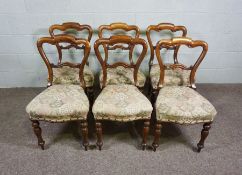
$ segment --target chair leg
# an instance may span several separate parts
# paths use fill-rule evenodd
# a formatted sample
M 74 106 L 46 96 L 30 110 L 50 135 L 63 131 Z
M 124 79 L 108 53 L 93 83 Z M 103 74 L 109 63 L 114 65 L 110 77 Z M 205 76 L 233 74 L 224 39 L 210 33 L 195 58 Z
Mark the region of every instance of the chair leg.
M 201 132 L 201 138 L 198 144 L 197 143 L 198 152 L 200 152 L 203 147 L 204 149 L 204 142 L 208 135 L 209 135 L 209 131 L 211 127 L 211 123 L 205 123 L 203 126 L 203 128 Z
M 161 129 L 162 127 L 161 123 L 157 121 L 157 123 L 155 125 L 154 140 L 152 144 L 153 149 L 154 153 L 159 146 L 159 142 L 161 133 Z
M 89 144 L 88 137 L 88 125 L 86 120 L 82 121 L 81 122 L 81 126 L 82 140 L 82 144 L 84 147 L 86 152 L 88 149 Z
M 42 131 L 39 125 L 39 121 L 35 120 L 30 120 L 32 121 L 32 125 L 33 129 L 34 132 L 37 137 L 38 141 L 38 145 L 40 146 L 42 150 L 44 150 L 44 146 L 45 142 L 42 137 Z
M 96 144 L 99 150 L 101 151 L 103 145 L 102 136 L 102 125 L 100 121 L 96 121 L 96 129 L 97 139 L 97 143 Z
M 147 139 L 149 131 L 150 120 L 149 122 L 149 120 L 145 120 L 144 122 L 143 133 L 142 148 L 142 150 L 145 150 L 147 145 Z

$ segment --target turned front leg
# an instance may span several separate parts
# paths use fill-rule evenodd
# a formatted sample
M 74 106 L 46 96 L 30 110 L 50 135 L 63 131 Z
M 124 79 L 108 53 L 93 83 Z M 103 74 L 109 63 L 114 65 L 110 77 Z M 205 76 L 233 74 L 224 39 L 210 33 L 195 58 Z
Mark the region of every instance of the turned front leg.
M 147 145 L 147 139 L 149 131 L 150 120 L 149 122 L 149 120 L 145 120 L 144 122 L 143 135 L 142 146 L 142 150 L 145 150 Z
M 102 125 L 100 121 L 96 121 L 96 129 L 97 139 L 97 143 L 96 144 L 100 151 L 101 151 L 103 145 L 102 136 Z
M 203 147 L 204 149 L 204 142 L 208 135 L 209 135 L 209 131 L 211 127 L 211 123 L 205 123 L 203 126 L 203 128 L 201 132 L 201 138 L 198 144 L 197 143 L 198 152 L 200 152 Z
M 39 125 L 39 121 L 35 120 L 32 120 L 32 124 L 33 130 L 35 134 L 36 135 L 38 140 L 38 145 L 42 148 L 40 149 L 44 150 L 44 146 L 45 142 L 42 137 L 42 131 Z
M 161 133 L 161 129 L 162 127 L 161 123 L 157 121 L 156 125 L 155 125 L 154 140 L 152 144 L 153 150 L 153 151 L 157 151 L 156 150 L 159 146 L 159 142 Z
M 81 122 L 81 126 L 82 140 L 82 144 L 87 152 L 89 144 L 88 139 L 88 126 L 87 121 L 83 121 Z

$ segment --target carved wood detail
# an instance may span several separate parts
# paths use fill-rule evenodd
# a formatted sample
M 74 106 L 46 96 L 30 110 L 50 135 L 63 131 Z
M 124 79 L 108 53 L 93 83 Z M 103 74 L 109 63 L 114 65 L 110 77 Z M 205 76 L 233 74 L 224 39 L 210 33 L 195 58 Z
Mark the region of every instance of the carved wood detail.
M 199 57 L 193 66 L 189 67 L 189 68 L 183 65 L 178 63 L 175 63 L 172 65 L 169 66 L 175 68 L 177 67 L 183 69 L 189 69 L 191 70 L 190 77 L 190 86 L 195 89 L 196 88 L 195 83 L 195 74 L 197 70 L 198 67 L 204 58 L 208 50 L 208 46 L 206 42 L 199 40 L 192 40 L 191 38 L 183 37 L 177 37 L 169 40 L 161 40 L 157 43 L 156 48 L 156 54 L 158 62 L 160 66 L 160 79 L 158 85 L 159 89 L 160 88 L 163 86 L 164 80 L 164 72 L 166 67 L 165 66 L 163 63 L 163 60 L 160 53 L 160 50 L 164 48 L 177 47 L 181 47 L 179 46 L 184 45 L 190 48 L 201 47 L 203 49 Z
M 111 36 L 110 38 L 101 38 L 95 41 L 94 47 L 95 53 L 101 65 L 103 73 L 103 81 L 102 88 L 106 86 L 107 74 L 107 68 L 114 68 L 118 66 L 122 66 L 128 68 L 134 68 L 134 78 L 135 86 L 137 83 L 137 74 L 141 63 L 144 58 L 147 51 L 147 46 L 146 41 L 140 38 L 133 38 L 129 36 L 123 35 L 119 35 L 115 36 Z M 128 49 L 132 49 L 134 45 L 141 45 L 142 47 L 142 51 L 137 60 L 135 64 L 133 61 L 130 61 L 130 64 L 123 62 L 117 62 L 111 65 L 107 63 L 108 61 L 108 57 L 105 57 L 105 59 L 103 59 L 99 50 L 99 46 L 101 45 L 105 48 L 116 45 L 118 44 L 125 44 L 129 45 Z
M 204 149 L 204 142 L 208 135 L 209 135 L 209 131 L 211 127 L 211 123 L 205 123 L 203 126 L 203 128 L 201 132 L 201 138 L 198 144 L 197 143 L 198 152 L 200 152 L 203 147 Z
M 81 39 L 77 39 L 71 36 L 65 35 L 67 36 L 55 36 L 54 38 L 50 37 L 43 37 L 39 39 L 38 38 L 37 44 L 38 50 L 47 67 L 48 71 L 48 86 L 52 85 L 53 79 L 53 72 L 52 68 L 60 67 L 64 66 L 68 66 L 74 68 L 80 68 L 79 76 L 80 78 L 80 82 L 82 87 L 85 88 L 84 73 L 83 74 L 84 68 L 84 67 L 88 59 L 88 55 L 89 57 L 91 47 L 90 44 L 88 40 Z M 54 45 L 58 44 L 59 45 L 61 43 L 67 43 L 71 45 L 76 47 L 80 46 L 80 45 L 85 47 L 84 55 L 82 60 L 81 63 L 77 63 L 63 62 L 62 64 L 61 60 L 58 61 L 60 62 L 56 65 L 50 62 L 43 48 L 43 45 L 46 44 Z
M 35 134 L 36 135 L 38 140 L 38 145 L 42 148 L 40 149 L 44 150 L 44 146 L 45 142 L 42 137 L 42 131 L 39 125 L 39 121 L 35 120 L 32 120 L 32 124 L 33 130 Z

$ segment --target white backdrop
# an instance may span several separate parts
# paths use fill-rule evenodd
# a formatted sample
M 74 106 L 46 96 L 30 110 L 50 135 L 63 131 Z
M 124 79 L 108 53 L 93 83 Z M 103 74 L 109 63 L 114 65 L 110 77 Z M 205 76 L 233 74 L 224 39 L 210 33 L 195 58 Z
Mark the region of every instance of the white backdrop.
M 90 25 L 95 29 L 102 24 L 109 24 L 113 22 L 122 22 L 139 25 L 143 33 L 142 36 L 146 40 L 145 33 L 146 27 L 151 24 L 157 24 L 163 22 L 169 22 L 178 25 L 185 25 L 188 30 L 188 36 L 195 39 L 205 40 L 209 45 L 209 51 L 197 74 L 197 82 L 204 83 L 242 83 L 242 39 L 241 35 L 242 27 L 242 0 L 212 0 L 198 0 L 194 1 L 190 0 L 138 0 L 140 1 L 128 0 L 117 1 L 111 0 L 103 0 L 101 1 L 93 0 L 5 0 L 0 0 L 0 61 L 0 87 L 21 87 L 46 86 L 47 70 L 36 49 L 36 40 L 40 37 L 48 34 L 48 28 L 51 24 L 72 21 Z M 90 57 L 91 67 L 96 73 L 99 69 L 99 65 L 92 49 Z M 142 69 L 147 72 L 147 63 L 149 56 L 149 52 L 143 64 Z M 187 54 L 185 50 L 181 56 L 186 59 L 193 54 Z M 97 37 L 95 33 L 92 39 L 93 44 Z

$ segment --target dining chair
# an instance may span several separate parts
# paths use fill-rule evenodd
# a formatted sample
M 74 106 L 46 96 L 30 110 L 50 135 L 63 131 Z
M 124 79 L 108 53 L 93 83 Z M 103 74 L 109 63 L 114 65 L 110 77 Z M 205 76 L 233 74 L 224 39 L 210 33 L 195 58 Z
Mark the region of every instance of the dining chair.
M 181 26 L 181 25 L 177 26 L 171 23 L 160 23 L 156 25 L 151 25 L 147 27 L 146 32 L 147 39 L 150 47 L 150 51 L 149 70 L 149 76 L 150 82 L 149 91 L 151 96 L 151 100 L 154 105 L 157 95 L 157 86 L 159 79 L 160 71 L 160 67 L 158 63 L 154 63 L 156 44 L 153 38 L 152 37 L 153 32 L 157 32 L 161 34 L 158 41 L 166 38 L 169 33 L 169 37 L 173 38 L 175 34 L 185 38 L 187 34 L 187 30 L 185 26 Z M 178 71 L 175 69 L 165 69 L 164 85 L 182 85 L 186 86 L 188 83 L 190 71 L 188 70 Z M 170 50 L 174 50 L 173 59 L 173 63 L 178 63 L 178 56 L 179 46 L 171 48 L 168 49 Z M 161 32 L 165 32 L 166 31 L 167 33 L 163 34 L 163 36 Z
M 87 115 L 89 110 L 89 101 L 86 95 L 86 82 L 84 76 L 84 68 L 88 59 L 90 51 L 90 44 L 88 40 L 81 39 L 77 39 L 71 36 L 56 36 L 54 37 L 44 37 L 40 38 L 37 42 L 37 47 L 40 54 L 48 70 L 48 81 L 47 88 L 38 95 L 27 105 L 26 110 L 32 123 L 33 130 L 38 140 L 38 145 L 44 150 L 45 142 L 42 137 L 42 133 L 41 129 L 39 125 L 39 121 L 43 121 L 56 123 L 74 121 L 81 121 L 82 143 L 87 151 L 89 143 L 88 140 Z M 68 48 L 84 49 L 84 55 L 82 59 L 80 58 L 80 63 L 67 62 L 63 62 L 60 56 L 57 64 L 51 62 L 47 56 L 46 52 L 44 48 L 45 45 L 49 45 L 63 47 L 64 44 Z M 62 79 L 62 74 L 60 74 L 55 70 L 64 69 L 67 67 L 73 69 L 78 70 L 78 73 Z
M 102 136 L 102 126 L 101 121 L 106 120 L 120 122 L 130 122 L 138 120 L 144 120 L 142 147 L 143 151 L 147 145 L 147 137 L 149 130 L 149 122 L 151 115 L 152 110 L 152 106 L 150 102 L 140 91 L 137 87 L 139 87 L 138 76 L 138 71 L 141 63 L 144 58 L 147 51 L 147 45 L 144 39 L 138 38 L 133 38 L 129 36 L 122 36 L 116 35 L 109 38 L 101 38 L 97 40 L 94 45 L 95 54 L 101 65 L 103 78 L 101 85 L 102 90 L 97 98 L 94 103 L 92 111 L 94 115 L 96 125 L 97 139 L 97 145 L 100 151 L 102 148 L 103 143 Z M 107 53 L 104 59 L 100 52 L 100 46 L 105 47 L 106 51 L 119 49 L 124 50 L 132 50 L 133 47 L 139 45 L 143 48 L 136 62 L 133 61 L 133 57 L 127 62 L 120 61 L 110 64 L 109 61 L 111 59 Z M 115 69 L 120 66 L 127 68 L 132 69 L 132 73 L 130 75 L 131 80 L 122 83 L 116 84 L 111 83 L 108 79 L 108 69 Z
M 80 24 L 76 22 L 66 22 L 62 24 L 55 24 L 50 26 L 49 28 L 49 32 L 50 36 L 54 38 L 56 36 L 64 36 L 69 35 L 74 37 L 77 39 L 85 39 L 89 41 L 90 43 L 93 34 L 93 30 L 91 26 L 86 24 Z M 89 66 L 89 62 L 88 59 L 84 68 L 84 77 L 86 85 L 86 91 L 89 98 L 90 103 L 92 106 L 94 95 L 94 74 L 90 68 Z M 58 77 L 61 77 L 60 84 L 61 82 L 62 81 L 66 81 L 65 77 L 69 77 L 77 75 L 79 71 L 80 70 L 67 67 L 63 68 L 54 70 L 56 71 L 55 73 L 60 75 L 62 75 Z M 59 60 L 62 60 L 62 56 L 63 57 L 67 56 L 62 54 L 63 50 L 67 50 L 71 48 L 70 47 L 60 46 L 57 42 L 56 46 L 58 52 Z M 82 47 L 79 49 L 83 49 L 85 53 L 85 49 L 86 48 Z
M 99 26 L 98 30 L 98 34 L 99 38 L 108 38 L 111 36 L 121 35 L 125 35 L 129 36 L 133 38 L 139 38 L 140 34 L 140 30 L 138 26 L 134 25 L 127 25 L 129 24 L 118 22 L 120 23 L 112 23 L 109 25 L 103 25 Z M 133 81 L 133 76 L 132 78 L 133 73 L 133 69 L 132 69 L 128 67 L 118 66 L 114 69 L 107 68 L 107 80 L 108 84 L 118 84 L 129 83 Z M 146 81 L 146 77 L 142 72 L 141 70 L 138 70 L 137 78 L 138 84 L 137 84 L 140 89 L 143 90 Z M 132 59 L 134 51 L 134 46 L 129 46 L 132 47 L 128 50 L 129 52 L 129 60 L 132 61 Z M 103 46 L 105 57 L 106 60 L 108 56 L 108 48 L 104 46 Z M 103 75 L 101 72 L 99 79 L 101 84 L 102 84 L 103 79 Z M 105 35 L 105 32 L 109 34 Z
M 198 153 L 204 146 L 204 142 L 209 133 L 209 130 L 214 119 L 217 113 L 214 107 L 206 98 L 199 94 L 196 90 L 195 79 L 195 75 L 198 68 L 200 64 L 203 60 L 208 50 L 208 46 L 206 42 L 199 40 L 192 40 L 191 38 L 183 37 L 174 38 L 165 40 L 160 40 L 155 47 L 155 51 L 156 55 L 159 65 L 160 69 L 159 80 L 156 85 L 158 92 L 158 96 L 155 103 L 156 119 L 154 138 L 154 140 L 152 145 L 155 152 L 159 144 L 159 140 L 161 132 L 162 123 L 174 123 L 184 125 L 204 123 L 203 128 L 201 134 L 201 138 L 197 145 Z M 186 46 L 191 49 L 200 47 L 202 50 L 200 55 L 194 65 L 190 66 L 185 65 L 175 61 L 174 64 L 166 65 L 163 63 L 163 59 L 161 55 L 161 49 L 178 48 L 182 46 Z M 175 84 L 171 86 L 166 86 L 165 81 L 165 71 L 171 69 L 186 70 L 190 72 L 189 74 L 188 85 L 184 86 L 179 84 Z

